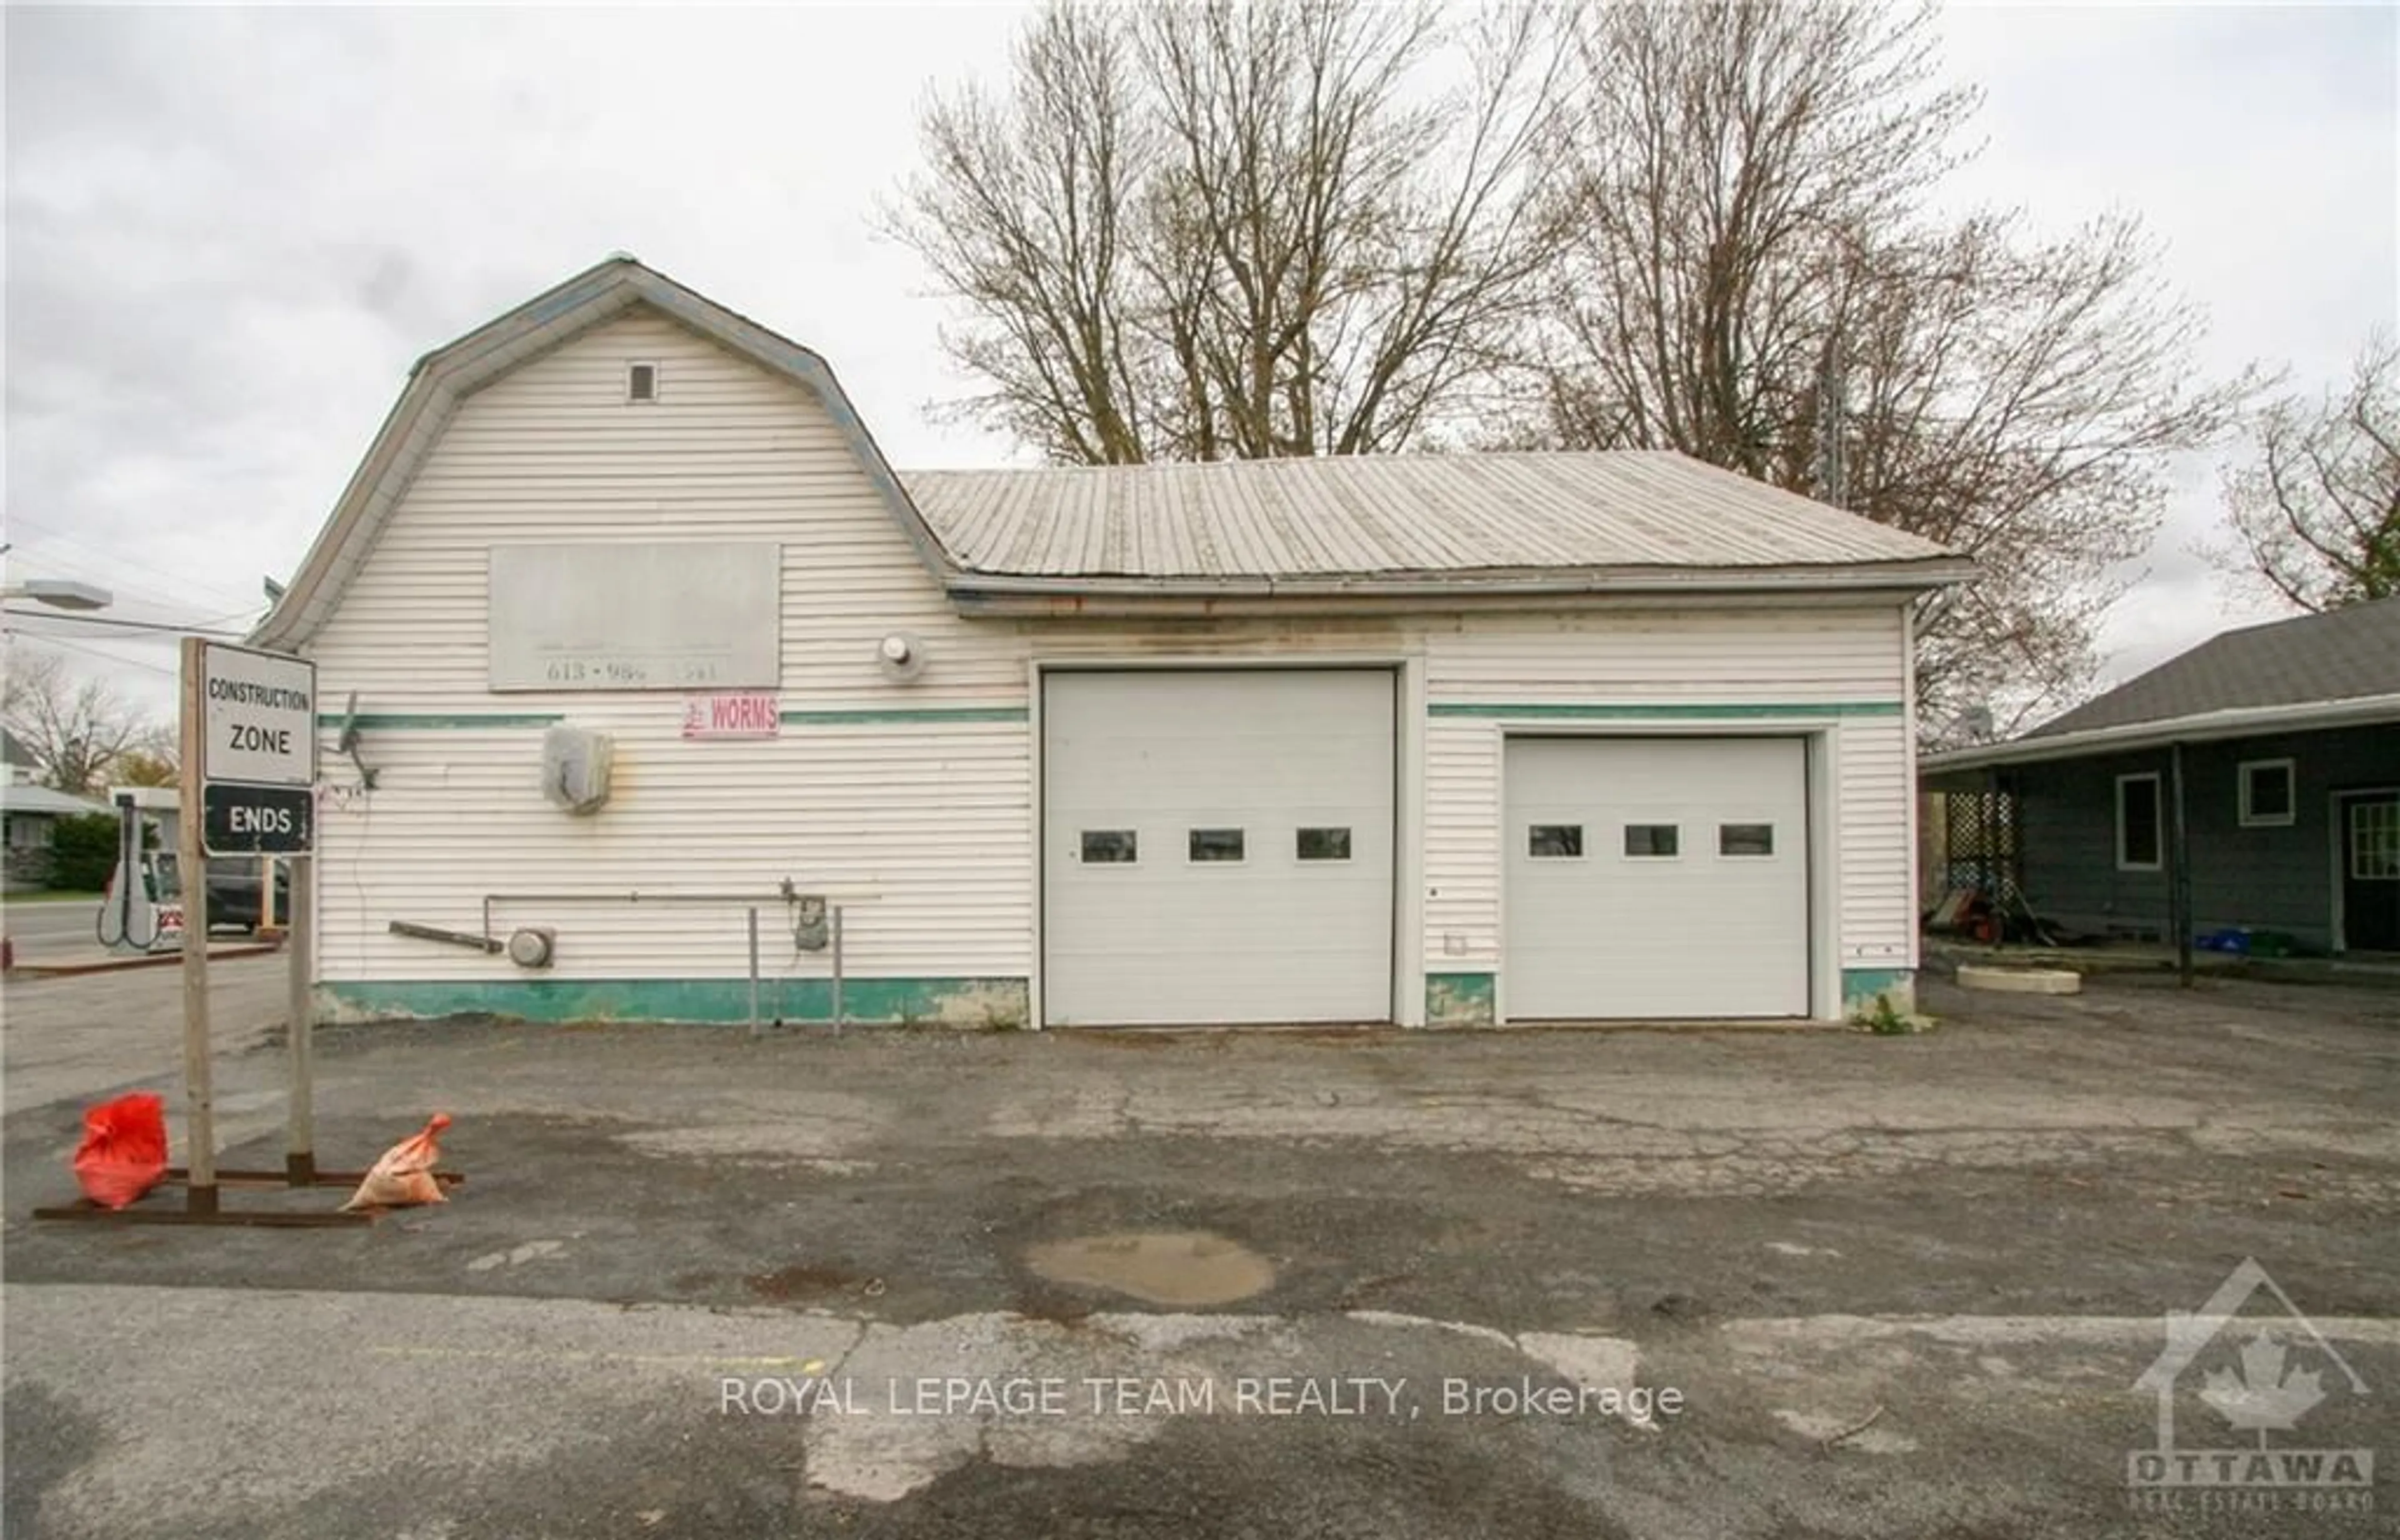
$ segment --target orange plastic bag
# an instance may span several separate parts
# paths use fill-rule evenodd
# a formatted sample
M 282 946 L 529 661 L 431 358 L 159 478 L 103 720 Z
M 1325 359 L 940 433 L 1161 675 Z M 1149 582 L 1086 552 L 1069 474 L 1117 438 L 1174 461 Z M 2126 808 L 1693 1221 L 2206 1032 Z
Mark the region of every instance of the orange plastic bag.
M 378 1159 L 350 1200 L 343 1206 L 345 1211 L 443 1203 L 446 1200 L 433 1173 L 439 1159 L 438 1135 L 453 1122 L 446 1114 L 435 1113 L 420 1132 L 394 1145 Z
M 74 1156 L 73 1167 L 81 1189 L 91 1201 L 115 1210 L 133 1203 L 162 1179 L 168 1165 L 162 1097 L 153 1093 L 134 1093 L 89 1108 L 85 1114 L 85 1136 Z

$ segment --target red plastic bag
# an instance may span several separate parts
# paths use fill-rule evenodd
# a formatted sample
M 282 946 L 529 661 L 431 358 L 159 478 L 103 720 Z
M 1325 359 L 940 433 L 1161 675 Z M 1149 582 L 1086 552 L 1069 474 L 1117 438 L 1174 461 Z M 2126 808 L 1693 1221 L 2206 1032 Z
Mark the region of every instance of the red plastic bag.
M 89 1108 L 85 1114 L 85 1135 L 72 1164 L 79 1185 L 89 1199 L 111 1209 L 125 1208 L 159 1181 L 168 1168 L 167 1139 L 162 1099 L 157 1094 L 134 1093 Z
M 378 1159 L 350 1200 L 343 1206 L 345 1211 L 443 1203 L 446 1200 L 433 1173 L 439 1159 L 438 1135 L 453 1122 L 446 1114 L 435 1113 L 420 1132 L 394 1145 Z

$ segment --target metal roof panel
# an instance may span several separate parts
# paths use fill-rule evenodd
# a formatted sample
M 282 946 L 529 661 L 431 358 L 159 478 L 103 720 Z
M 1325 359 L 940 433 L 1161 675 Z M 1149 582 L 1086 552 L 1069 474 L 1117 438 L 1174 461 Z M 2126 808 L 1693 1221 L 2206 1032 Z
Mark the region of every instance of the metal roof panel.
M 1923 562 L 1946 553 L 1925 539 L 1668 451 L 1611 451 L 1395 456 L 902 473 L 911 498 L 953 562 L 966 572 L 1017 578 L 1259 579 L 1429 576 L 1450 573 L 1670 567 L 1720 569 Z

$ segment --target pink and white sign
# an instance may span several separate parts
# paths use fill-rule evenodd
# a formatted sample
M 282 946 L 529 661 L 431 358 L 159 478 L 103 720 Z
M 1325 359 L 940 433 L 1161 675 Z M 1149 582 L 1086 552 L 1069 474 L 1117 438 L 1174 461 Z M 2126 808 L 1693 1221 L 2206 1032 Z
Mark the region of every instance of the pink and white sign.
M 780 698 L 776 693 L 761 691 L 736 691 L 687 696 L 681 733 L 685 739 L 754 739 L 780 737 Z

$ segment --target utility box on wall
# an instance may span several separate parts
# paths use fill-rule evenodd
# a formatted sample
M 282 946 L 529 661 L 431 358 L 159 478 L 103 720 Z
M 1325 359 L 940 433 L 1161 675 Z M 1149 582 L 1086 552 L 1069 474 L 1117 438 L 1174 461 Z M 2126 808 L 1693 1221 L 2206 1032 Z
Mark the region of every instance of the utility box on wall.
M 599 810 L 607 801 L 614 745 L 609 735 L 566 726 L 550 728 L 544 734 L 542 772 L 544 796 L 553 804 L 573 815 L 587 815 Z

